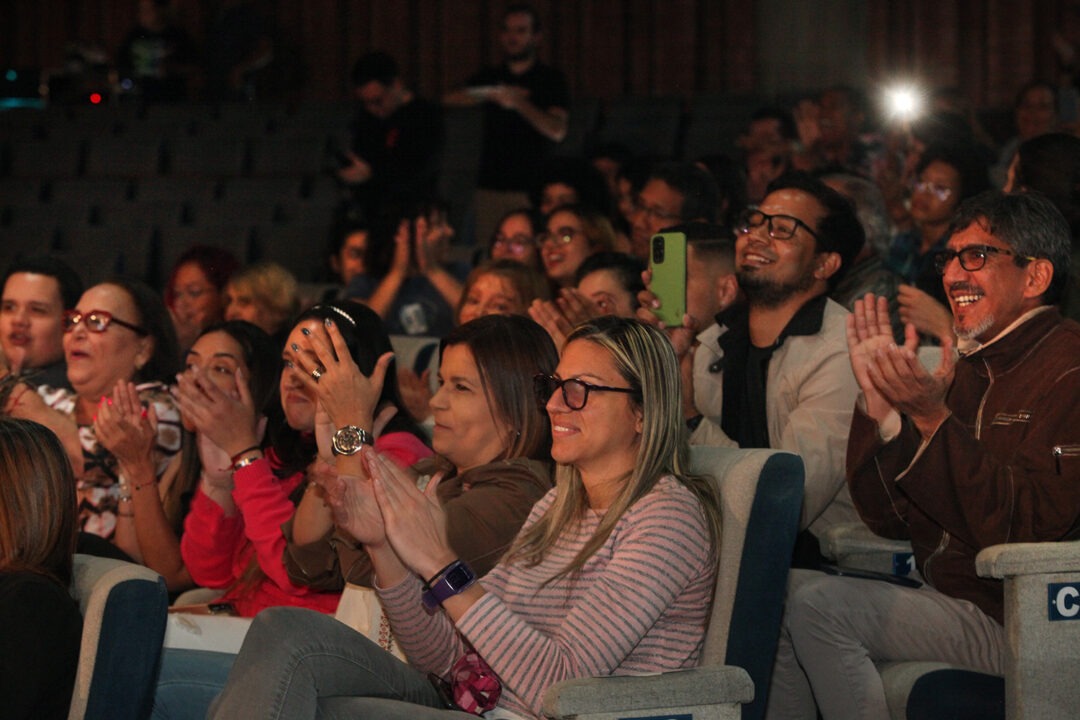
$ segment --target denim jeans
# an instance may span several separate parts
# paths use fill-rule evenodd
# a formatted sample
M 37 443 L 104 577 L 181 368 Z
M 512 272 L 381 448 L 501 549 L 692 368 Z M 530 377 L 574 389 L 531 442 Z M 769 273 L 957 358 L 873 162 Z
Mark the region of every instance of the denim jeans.
M 230 673 L 225 688 L 211 708 L 208 718 L 235 720 L 242 718 L 263 718 L 276 720 L 385 718 L 402 720 L 432 718 L 476 718 L 469 714 L 445 709 L 442 700 L 425 675 L 398 660 L 362 635 L 330 616 L 304 609 L 280 607 L 264 610 L 255 618 Z
M 155 692 L 152 719 L 157 720 L 204 720 L 211 703 L 223 688 L 237 655 L 207 651 L 165 648 L 162 655 L 161 669 Z

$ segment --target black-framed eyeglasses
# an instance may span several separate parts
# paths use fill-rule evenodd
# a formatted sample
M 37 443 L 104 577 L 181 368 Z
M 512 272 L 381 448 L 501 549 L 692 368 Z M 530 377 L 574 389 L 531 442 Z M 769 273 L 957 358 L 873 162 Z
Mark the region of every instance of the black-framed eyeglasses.
M 1025 264 L 1035 259 L 1031 256 L 1020 256 L 1011 250 L 988 245 L 969 245 L 959 250 L 947 249 L 934 253 L 934 265 L 937 273 L 943 275 L 948 265 L 954 258 L 958 258 L 961 266 L 965 271 L 974 272 L 982 269 L 985 265 L 989 255 L 994 254 L 1013 256 Z
M 747 234 L 751 229 L 767 225 L 767 233 L 771 238 L 781 240 L 792 239 L 799 227 L 804 228 L 815 240 L 820 240 L 818 234 L 803 221 L 793 216 L 782 214 L 771 215 L 758 210 L 747 210 L 741 215 L 736 228 L 738 233 Z
M 583 234 L 584 231 L 568 227 L 563 227 L 554 232 L 546 232 L 539 234 L 536 238 L 536 245 L 540 247 L 549 242 L 559 246 L 570 244 L 576 235 Z
M 88 331 L 94 333 L 104 333 L 111 324 L 114 324 L 126 328 L 142 336 L 149 335 L 148 331 L 137 325 L 117 319 L 111 313 L 101 310 L 92 310 L 86 313 L 76 310 L 67 310 L 64 315 L 64 333 L 71 333 L 79 324 L 84 322 Z
M 641 197 L 635 197 L 632 204 L 634 213 L 642 213 L 651 218 L 657 222 L 666 222 L 672 224 L 677 224 L 681 217 L 678 213 L 671 213 L 657 206 L 646 206 Z
M 581 410 L 586 406 L 590 391 L 607 392 L 617 392 L 636 395 L 640 391 L 630 388 L 622 388 L 594 385 L 575 378 L 560 379 L 546 374 L 538 374 L 533 377 L 536 397 L 538 402 L 543 409 L 557 389 L 561 389 L 564 402 L 571 410 Z

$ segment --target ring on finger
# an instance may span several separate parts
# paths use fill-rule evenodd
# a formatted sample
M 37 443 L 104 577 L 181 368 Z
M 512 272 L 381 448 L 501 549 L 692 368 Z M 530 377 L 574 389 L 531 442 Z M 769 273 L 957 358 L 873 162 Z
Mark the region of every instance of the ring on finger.
M 318 382 L 323 373 L 323 369 L 319 368 L 315 368 L 310 373 L 312 378 L 317 382 Z

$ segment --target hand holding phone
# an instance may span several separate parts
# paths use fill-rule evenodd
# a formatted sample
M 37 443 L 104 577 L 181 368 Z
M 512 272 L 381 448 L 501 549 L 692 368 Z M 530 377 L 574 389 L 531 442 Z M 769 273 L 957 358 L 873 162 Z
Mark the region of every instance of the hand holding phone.
M 651 241 L 649 262 L 652 278 L 650 289 L 660 302 L 660 307 L 653 310 L 654 314 L 668 327 L 681 327 L 686 311 L 686 266 L 687 244 L 685 233 L 680 232 L 664 232 L 654 235 Z

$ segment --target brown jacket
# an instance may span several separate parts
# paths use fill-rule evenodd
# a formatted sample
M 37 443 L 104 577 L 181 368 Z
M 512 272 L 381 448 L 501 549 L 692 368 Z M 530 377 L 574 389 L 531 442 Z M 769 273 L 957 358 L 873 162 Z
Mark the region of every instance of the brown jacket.
M 446 512 L 448 537 L 451 547 L 481 576 L 492 568 L 508 548 L 533 506 L 552 486 L 550 465 L 524 457 L 490 463 L 442 480 L 437 492 Z M 344 531 L 334 527 L 322 540 L 304 545 L 293 543 L 291 519 L 282 526 L 287 542 L 283 558 L 289 577 L 294 583 L 325 591 L 341 591 L 347 582 L 363 586 L 371 586 L 372 567 L 367 553 Z M 426 459 L 413 467 L 422 474 L 429 474 L 442 467 Z
M 1006 335 L 960 359 L 946 401 L 952 414 L 926 443 L 906 417 L 899 437 L 883 444 L 876 423 L 858 409 L 853 419 L 848 450 L 848 483 L 855 506 L 868 526 L 881 536 L 911 540 L 917 565 L 925 580 L 943 593 L 972 602 L 999 622 L 1003 621 L 1003 588 L 1000 580 L 977 577 L 974 558 L 981 549 L 999 543 L 1067 540 L 1080 537 L 1080 324 L 1063 319 L 1056 308 L 1048 308 L 1025 321 Z

